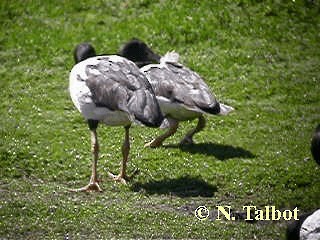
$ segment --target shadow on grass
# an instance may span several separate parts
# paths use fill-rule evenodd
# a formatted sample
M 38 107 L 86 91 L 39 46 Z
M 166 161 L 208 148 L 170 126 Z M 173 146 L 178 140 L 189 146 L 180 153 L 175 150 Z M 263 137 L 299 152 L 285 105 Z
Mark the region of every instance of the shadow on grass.
M 145 183 L 136 183 L 130 188 L 136 192 L 140 191 L 144 191 L 148 194 L 168 194 L 180 197 L 199 197 L 197 196 L 204 197 L 213 197 L 215 192 L 217 191 L 217 187 L 209 184 L 205 182 L 205 181 L 198 177 L 183 176 L 177 179 L 165 179 L 157 181 L 152 181 Z
M 211 143 L 203 143 L 188 145 L 166 145 L 162 147 L 167 148 L 178 148 L 185 152 L 193 153 L 198 153 L 213 156 L 220 160 L 225 160 L 233 158 L 241 157 L 246 158 L 254 158 L 255 156 L 253 153 L 240 147 L 236 147 L 229 145 L 225 145 L 209 142 Z

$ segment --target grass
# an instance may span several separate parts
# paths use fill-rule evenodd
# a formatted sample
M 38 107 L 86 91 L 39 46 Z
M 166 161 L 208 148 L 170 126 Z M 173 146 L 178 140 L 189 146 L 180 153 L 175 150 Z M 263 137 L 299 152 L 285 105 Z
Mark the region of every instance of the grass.
M 196 206 L 205 205 L 214 213 L 215 205 L 230 205 L 236 211 L 242 211 L 242 206 L 251 204 L 260 207 L 273 205 L 282 210 L 298 208 L 301 213 L 320 207 L 319 167 L 310 157 L 310 137 L 320 118 L 320 50 L 319 19 L 320 5 L 318 1 L 152 1 L 148 0 L 116 1 L 7 1 L 0 1 L 0 87 L 1 91 L 0 112 L 0 239 L 104 239 L 152 238 L 235 239 L 284 239 L 287 221 L 264 221 L 251 224 L 244 221 L 214 221 L 214 215 L 205 221 L 198 221 L 193 214 Z M 101 145 L 101 155 L 98 168 L 104 192 L 100 194 L 69 193 L 66 189 L 85 185 L 90 177 L 90 136 L 84 120 L 74 107 L 68 93 L 68 74 L 73 65 L 72 51 L 77 42 L 90 41 L 99 52 L 116 53 L 120 45 L 132 37 L 143 39 L 157 52 L 162 54 L 173 49 L 180 53 L 182 62 L 199 73 L 221 101 L 234 107 L 236 111 L 231 115 L 219 118 L 209 116 L 206 129 L 195 137 L 196 144 L 191 147 L 179 148 L 174 146 L 196 122 L 184 122 L 175 136 L 169 139 L 165 147 L 157 149 L 146 149 L 142 146 L 162 130 L 132 126 L 129 171 L 139 168 L 140 173 L 127 187 L 107 180 L 107 170 L 118 172 L 121 155 L 120 147 L 124 134 L 121 128 L 100 127 L 98 132 Z

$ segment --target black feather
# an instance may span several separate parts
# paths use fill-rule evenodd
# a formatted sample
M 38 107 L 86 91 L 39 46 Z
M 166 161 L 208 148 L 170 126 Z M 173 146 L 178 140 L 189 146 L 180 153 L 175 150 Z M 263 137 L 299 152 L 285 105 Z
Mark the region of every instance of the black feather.
M 78 63 L 88 58 L 96 56 L 96 52 L 94 48 L 91 44 L 87 43 L 80 43 L 75 47 L 73 55 L 74 55 L 75 64 L 76 63 Z
M 320 124 L 319 124 L 316 129 L 311 142 L 311 152 L 315 161 L 320 165 Z
M 122 46 L 118 53 L 119 55 L 128 59 L 134 62 L 138 67 L 142 67 L 149 64 L 154 63 L 159 63 L 160 61 L 160 56 L 152 51 L 145 43 L 138 39 L 133 39 L 128 42 Z

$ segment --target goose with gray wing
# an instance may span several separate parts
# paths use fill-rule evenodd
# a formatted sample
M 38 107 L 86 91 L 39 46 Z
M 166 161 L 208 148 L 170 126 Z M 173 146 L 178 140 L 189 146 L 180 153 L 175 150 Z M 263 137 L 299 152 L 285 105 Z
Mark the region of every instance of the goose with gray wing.
M 143 72 L 151 84 L 157 97 L 162 112 L 165 117 L 162 127 L 168 127 L 169 130 L 149 143 L 145 146 L 156 147 L 161 146 L 164 140 L 175 133 L 177 130 L 179 122 L 198 118 L 198 123 L 196 127 L 188 132 L 179 144 L 192 144 L 194 135 L 205 127 L 206 121 L 203 114 L 224 115 L 228 114 L 233 108 L 218 102 L 207 85 L 197 73 L 179 63 L 179 55 L 174 52 L 170 52 L 160 59 L 160 64 L 151 64 L 143 66 L 140 70 Z M 123 56 L 134 61 L 135 57 L 128 55 Z M 132 47 L 130 40 L 127 45 Z M 122 48 L 125 49 L 126 45 Z
M 169 52 L 160 60 L 160 64 L 147 65 L 140 69 L 145 73 L 145 74 L 153 87 L 159 103 L 161 110 L 165 116 L 169 130 L 165 133 L 146 145 L 152 147 L 157 147 L 161 145 L 165 139 L 175 133 L 177 129 L 179 121 L 184 121 L 198 118 L 198 123 L 196 127 L 188 132 L 179 144 L 192 144 L 194 135 L 205 127 L 206 121 L 203 114 L 225 115 L 232 111 L 232 107 L 219 103 L 211 92 L 209 88 L 199 75 L 193 71 L 179 63 L 178 64 L 179 55 L 173 52 Z
M 159 127 L 163 119 L 160 109 L 153 90 L 150 84 L 144 75 L 140 72 L 138 67 L 132 62 L 122 57 L 116 55 L 98 56 L 85 59 L 91 48 L 85 48 L 88 50 L 84 52 L 82 47 L 77 47 L 76 50 L 81 48 L 81 52 L 76 54 L 76 61 L 80 61 L 71 69 L 69 80 L 69 88 L 71 97 L 74 104 L 88 122 L 89 128 L 91 132 L 91 138 L 93 157 L 91 181 L 86 186 L 75 191 L 101 191 L 97 177 L 97 166 L 99 147 L 97 134 L 96 130 L 99 122 L 103 123 L 110 126 L 124 126 L 125 132 L 125 139 L 122 148 L 123 159 L 119 175 L 115 176 L 110 174 L 114 179 L 125 183 L 128 178 L 126 174 L 126 167 L 130 147 L 129 140 L 129 129 L 133 121 L 151 127 Z

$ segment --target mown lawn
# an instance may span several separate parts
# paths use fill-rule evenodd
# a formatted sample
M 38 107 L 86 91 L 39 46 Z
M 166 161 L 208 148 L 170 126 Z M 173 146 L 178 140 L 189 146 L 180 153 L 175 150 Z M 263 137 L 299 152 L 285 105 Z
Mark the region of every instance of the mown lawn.
M 126 239 L 130 238 L 219 239 L 284 239 L 287 221 L 259 221 L 255 222 L 216 220 L 215 205 L 230 205 L 235 212 L 243 212 L 242 205 L 254 205 L 260 208 L 271 204 L 282 210 L 298 208 L 301 213 L 320 207 L 320 169 L 312 159 L 310 152 L 310 138 L 315 127 L 320 121 L 320 1 L 208 1 L 125 0 L 85 1 L 18 1 L 1 0 L 0 5 L 0 83 L 1 95 L 0 110 L 0 239 Z M 173 49 L 180 53 L 182 62 L 199 73 L 221 101 L 236 108 L 235 112 L 225 117 L 207 117 L 208 123 L 204 131 L 195 136 L 195 146 L 180 148 L 174 146 L 196 122 L 184 122 L 175 136 L 169 139 L 164 147 L 157 149 L 145 149 L 142 145 L 163 131 L 136 126 L 132 127 L 129 172 L 140 169 L 140 174 L 127 186 L 108 181 L 107 170 L 118 172 L 121 155 L 121 144 L 124 136 L 123 129 L 101 126 L 98 131 L 101 147 L 101 155 L 98 167 L 104 192 L 88 194 L 68 192 L 68 188 L 81 187 L 89 181 L 91 160 L 89 131 L 81 115 L 72 104 L 68 91 L 68 75 L 73 65 L 72 51 L 77 42 L 90 41 L 100 53 L 116 53 L 120 45 L 134 36 L 148 42 L 156 52 L 162 54 Z M 201 205 L 207 206 L 211 212 L 209 219 L 200 222 L 194 215 L 194 210 Z

